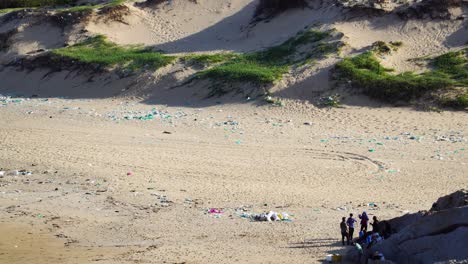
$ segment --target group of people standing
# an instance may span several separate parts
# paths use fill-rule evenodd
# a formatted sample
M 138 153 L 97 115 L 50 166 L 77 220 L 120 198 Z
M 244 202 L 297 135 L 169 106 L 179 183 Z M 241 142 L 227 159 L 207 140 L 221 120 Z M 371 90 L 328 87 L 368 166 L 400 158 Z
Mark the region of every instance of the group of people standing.
M 345 238 L 348 245 L 352 244 L 355 228 L 355 226 L 358 221 L 354 218 L 352 212 L 348 218 L 344 217 L 343 216 L 342 221 L 340 224 L 341 233 L 342 237 L 342 244 L 345 245 Z M 360 236 L 367 236 L 368 232 L 369 217 L 366 212 L 363 212 L 362 215 L 358 215 L 360 222 Z M 373 222 L 371 223 L 372 227 L 372 233 L 379 233 L 379 222 L 376 216 L 373 216 Z

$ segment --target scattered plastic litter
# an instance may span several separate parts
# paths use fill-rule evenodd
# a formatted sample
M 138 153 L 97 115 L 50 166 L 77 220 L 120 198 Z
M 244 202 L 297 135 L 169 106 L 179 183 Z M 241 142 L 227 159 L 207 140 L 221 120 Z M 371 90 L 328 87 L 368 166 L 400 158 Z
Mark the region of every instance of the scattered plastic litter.
M 173 202 L 169 200 L 168 199 L 166 195 L 161 195 L 156 193 L 152 193 L 151 195 L 156 196 L 157 200 L 158 198 L 159 204 L 162 207 L 169 207 Z
M 185 198 L 184 200 L 184 204 L 188 204 L 189 205 L 193 203 L 193 200 L 189 198 Z
M 5 106 L 9 105 L 10 104 L 19 104 L 28 99 L 18 98 L 13 98 L 10 96 L 5 96 L 0 94 L 0 105 Z
M 211 207 L 208 211 L 209 214 L 223 214 L 224 212 L 222 209 L 212 208 Z
M 132 120 L 149 121 L 159 119 L 160 121 L 172 123 L 172 120 L 180 118 L 187 116 L 186 112 L 178 111 L 171 114 L 167 111 L 160 111 L 154 108 L 149 111 L 133 110 L 128 110 L 129 106 L 130 106 L 128 102 L 120 104 L 122 109 L 115 110 L 106 114 L 107 117 L 114 121 L 127 120 Z
M 224 210 L 222 209 L 214 208 L 210 208 L 206 210 L 206 214 L 207 213 L 215 218 L 221 218 L 224 213 Z

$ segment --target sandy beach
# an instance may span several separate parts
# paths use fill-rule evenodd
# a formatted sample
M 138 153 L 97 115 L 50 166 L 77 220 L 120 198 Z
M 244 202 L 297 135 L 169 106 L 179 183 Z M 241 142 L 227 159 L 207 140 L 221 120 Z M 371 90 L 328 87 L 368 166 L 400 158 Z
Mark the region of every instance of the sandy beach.
M 323 263 L 327 254 L 344 254 L 348 248 L 341 245 L 339 223 L 343 217 L 364 212 L 383 220 L 430 208 L 438 198 L 468 186 L 468 118 L 466 111 L 387 104 L 355 92 L 334 87 L 331 80 L 333 66 L 345 57 L 362 53 L 377 41 L 403 41 L 401 49 L 379 58 L 384 66 L 395 68 L 394 72 L 425 71 L 427 67 L 410 60 L 460 50 L 468 42 L 468 28 L 464 19 L 439 20 L 427 19 L 402 20 L 395 13 L 374 17 L 369 15 L 355 16 L 336 4 L 313 3 L 307 8 L 290 10 L 266 21 L 251 22 L 258 1 L 237 0 L 223 1 L 198 0 L 153 7 L 125 3 L 123 20 L 109 22 L 103 14 L 95 11 L 86 21 L 66 22 L 75 15 L 63 15 L 60 26 L 34 15 L 14 18 L 0 25 L 0 33 L 9 47 L 0 49 L 0 264 L 36 263 Z M 305 65 L 292 67 L 281 79 L 268 86 L 268 96 L 235 92 L 206 98 L 213 84 L 206 80 L 188 82 L 200 69 L 179 59 L 156 70 L 144 69 L 133 75 L 120 70 L 82 67 L 74 59 L 68 61 L 68 69 L 56 70 L 61 66 L 28 58 L 75 44 L 97 34 L 103 34 L 116 45 L 140 44 L 173 56 L 222 52 L 253 52 L 282 43 L 305 29 L 336 32 L 330 43 L 343 43 L 341 51 L 312 61 Z M 289 221 L 253 222 L 247 216 L 270 211 L 289 214 Z M 341 93 L 339 108 L 324 106 L 320 101 L 336 93 Z M 231 86 L 254 90 L 256 85 L 236 83 Z M 465 8 L 452 11 L 458 16 L 464 15 Z M 267 103 L 265 99 L 272 97 L 278 104 Z
M 31 232 L 51 234 L 50 243 L 65 242 L 68 246 L 49 253 L 67 263 L 84 263 L 80 260 L 67 257 L 66 250 L 71 252 L 91 250 L 88 261 L 98 258 L 103 263 L 161 263 L 238 262 L 275 263 L 284 261 L 305 262 L 322 260 L 328 252 L 341 252 L 338 224 L 343 215 L 366 211 L 383 219 L 430 207 L 435 198 L 456 190 L 466 184 L 467 166 L 465 131 L 467 126 L 465 113 L 427 113 L 406 109 L 355 107 L 340 109 L 314 109 L 259 107 L 249 103 L 238 105 L 219 105 L 203 108 L 151 106 L 125 101 L 50 99 L 33 99 L 0 107 L 2 148 L 0 158 L 3 170 L 30 170 L 33 175 L 3 176 L 2 183 L 1 218 L 5 225 L 32 225 Z M 238 214 L 244 212 L 284 211 L 291 215 L 292 222 L 251 222 Z M 172 116 L 166 119 L 156 116 L 154 120 L 112 120 L 130 111 L 151 112 L 153 107 Z M 2 236 L 2 249 L 14 246 L 29 248 L 31 244 L 27 238 L 19 242 Z M 0 257 L 8 263 L 25 263 L 12 250 Z M 210 208 L 223 208 L 224 213 L 216 217 L 205 212 Z M 40 254 L 34 263 L 50 263 L 47 255 Z M 454 141 L 439 141 L 446 136 Z

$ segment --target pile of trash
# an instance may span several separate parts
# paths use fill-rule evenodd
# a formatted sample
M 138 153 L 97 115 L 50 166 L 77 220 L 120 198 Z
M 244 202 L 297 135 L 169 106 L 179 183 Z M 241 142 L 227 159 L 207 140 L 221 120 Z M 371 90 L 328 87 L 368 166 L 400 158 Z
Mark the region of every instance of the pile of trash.
M 422 211 L 412 214 L 408 214 L 389 220 L 380 222 L 379 225 L 380 234 L 371 235 L 371 238 L 367 237 L 366 241 L 358 241 L 355 248 L 350 251 L 346 254 L 346 259 L 354 263 L 372 263 L 368 260 L 381 260 L 385 259 L 387 263 L 428 263 L 456 261 L 466 261 L 468 258 L 468 251 L 466 250 L 468 233 L 468 191 L 461 190 L 438 199 L 429 211 Z
M 205 214 L 211 215 L 215 218 L 221 218 L 224 213 L 231 211 L 235 215 L 241 218 L 249 220 L 253 222 L 273 222 L 277 221 L 288 222 L 293 222 L 290 218 L 290 214 L 283 212 L 278 212 L 272 211 L 261 213 L 250 212 L 244 207 L 240 207 L 238 208 L 211 208 L 205 209 Z
M 289 214 L 285 212 L 278 213 L 278 212 L 271 211 L 267 213 L 255 214 L 251 214 L 247 217 L 252 221 L 256 221 L 261 222 L 266 221 L 270 222 L 275 221 L 280 221 L 291 222 L 291 220 L 289 218 Z

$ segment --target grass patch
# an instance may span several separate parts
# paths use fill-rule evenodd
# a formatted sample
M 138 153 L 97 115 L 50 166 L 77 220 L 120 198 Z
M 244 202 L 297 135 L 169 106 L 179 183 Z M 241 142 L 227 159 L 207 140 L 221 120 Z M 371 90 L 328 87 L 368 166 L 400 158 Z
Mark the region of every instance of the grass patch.
M 0 15 L 6 14 L 12 12 L 20 10 L 22 10 L 25 8 L 7 8 L 3 9 L 0 9 Z
M 395 49 L 399 48 L 403 46 L 403 42 L 401 41 L 390 41 L 390 43 L 389 43 L 391 47 L 392 45 L 393 49 Z
M 458 109 L 464 109 L 468 108 L 468 89 L 465 89 L 465 92 L 462 94 L 457 95 L 452 97 L 442 97 L 440 100 L 441 105 Z
M 436 69 L 436 73 L 441 75 L 445 75 L 449 78 L 453 80 L 460 86 L 468 86 L 468 48 L 464 48 L 466 49 L 460 51 L 454 52 L 450 52 L 437 57 L 433 60 L 433 64 Z
M 399 74 L 392 74 L 392 70 L 382 66 L 374 54 L 374 52 L 367 52 L 352 58 L 346 58 L 341 62 L 336 65 L 340 79 L 350 80 L 353 87 L 363 89 L 364 93 L 375 98 L 390 102 L 402 101 L 409 102 L 431 92 L 438 92 L 457 87 L 468 86 L 468 48 L 457 52 L 450 52 L 432 59 L 431 63 L 433 69 L 421 74 L 416 74 L 411 72 L 407 72 Z M 460 105 L 466 104 L 466 94 L 453 99 Z
M 224 82 L 248 82 L 261 85 L 266 84 L 273 83 L 281 79 L 284 74 L 288 72 L 291 66 L 301 64 L 305 61 L 311 61 L 313 56 L 323 56 L 330 53 L 338 51 L 338 45 L 320 42 L 330 36 L 330 32 L 324 32 L 312 30 L 303 32 L 281 44 L 262 51 L 247 53 L 243 54 L 227 53 L 208 55 L 200 55 L 191 58 L 197 61 L 204 63 L 217 63 L 219 64 L 198 73 L 194 77 L 201 79 L 211 79 Z M 306 55 L 297 57 L 299 49 L 307 45 L 311 45 L 305 52 L 301 52 Z
M 197 77 L 201 79 L 211 78 L 212 79 L 222 79 L 223 81 L 234 82 L 251 82 L 260 84 L 271 83 L 281 79 L 282 75 L 288 71 L 288 68 L 284 66 L 269 66 L 260 65 L 254 62 L 248 61 L 241 61 L 229 63 L 215 67 L 197 74 Z
M 90 38 L 81 43 L 68 47 L 55 50 L 52 52 L 56 55 L 75 59 L 81 62 L 95 64 L 110 67 L 118 67 L 133 71 L 143 68 L 157 69 L 169 64 L 176 59 L 176 57 L 168 56 L 161 53 L 152 51 L 139 46 L 118 46 L 117 44 L 107 41 L 105 37 L 101 35 Z
M 394 42 L 392 41 L 388 43 L 387 43 L 383 41 L 377 41 L 372 44 L 372 50 L 376 53 L 380 55 L 388 54 L 392 52 L 392 51 L 396 51 L 401 47 L 403 46 L 403 42 L 399 41 Z
M 207 65 L 225 62 L 230 60 L 238 58 L 240 55 L 238 54 L 226 52 L 227 53 L 207 54 L 198 54 L 188 55 L 182 58 L 185 60 L 190 61 L 194 61 L 194 62 Z
M 81 12 L 91 10 L 101 9 L 107 7 L 111 7 L 123 4 L 127 0 L 112 0 L 107 3 L 98 4 L 94 5 L 83 5 L 66 8 L 57 9 L 58 12 Z

